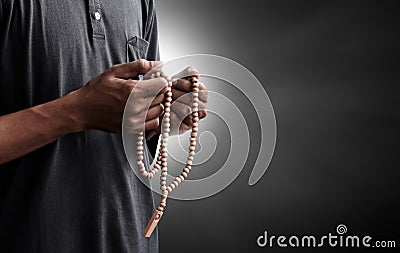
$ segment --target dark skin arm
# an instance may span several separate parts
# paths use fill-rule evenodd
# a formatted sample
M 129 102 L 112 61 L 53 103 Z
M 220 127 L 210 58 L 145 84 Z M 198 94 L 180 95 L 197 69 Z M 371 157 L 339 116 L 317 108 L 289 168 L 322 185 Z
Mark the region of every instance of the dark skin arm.
M 116 65 L 88 82 L 85 86 L 60 98 L 53 101 L 0 117 L 0 165 L 20 157 L 56 140 L 62 136 L 90 129 L 97 129 L 118 134 L 121 130 L 121 121 L 126 102 L 133 88 L 137 85 L 138 81 L 129 79 L 140 74 L 145 74 L 159 63 L 140 60 L 132 63 Z M 136 132 L 155 129 L 159 126 L 159 121 L 162 111 L 160 104 L 164 98 L 165 88 L 167 84 L 164 79 L 156 79 L 134 91 L 139 102 L 135 104 L 129 120 L 132 124 L 132 131 Z M 138 125 L 142 120 L 145 116 L 146 121 L 142 125 Z M 144 110 L 151 104 L 149 111 Z

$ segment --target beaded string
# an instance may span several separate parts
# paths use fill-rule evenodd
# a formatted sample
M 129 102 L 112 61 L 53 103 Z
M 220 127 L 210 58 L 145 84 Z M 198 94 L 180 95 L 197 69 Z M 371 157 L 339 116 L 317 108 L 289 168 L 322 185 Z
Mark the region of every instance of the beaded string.
M 162 128 L 162 134 L 160 140 L 157 161 L 151 170 L 147 171 L 143 162 L 144 155 L 143 146 L 144 132 L 139 132 L 137 139 L 137 163 L 141 175 L 150 179 L 156 175 L 161 168 L 160 187 L 162 194 L 160 203 L 151 218 L 145 230 L 144 235 L 149 238 L 160 219 L 166 206 L 166 203 L 169 193 L 173 191 L 181 182 L 185 180 L 191 170 L 194 154 L 195 156 L 196 139 L 198 132 L 198 125 L 199 117 L 198 110 L 199 88 L 198 78 L 194 77 L 189 77 L 188 79 L 192 84 L 192 93 L 193 97 L 191 109 L 192 125 L 189 150 L 186 164 L 179 176 L 175 177 L 173 181 L 168 185 L 166 181 L 168 173 L 167 162 L 168 155 L 167 148 L 168 139 L 170 131 L 170 114 L 172 98 L 172 79 L 161 72 L 157 72 L 150 77 L 154 78 L 161 77 L 166 79 L 168 83 L 167 86 L 166 96 L 163 103 L 164 107 L 164 116 Z

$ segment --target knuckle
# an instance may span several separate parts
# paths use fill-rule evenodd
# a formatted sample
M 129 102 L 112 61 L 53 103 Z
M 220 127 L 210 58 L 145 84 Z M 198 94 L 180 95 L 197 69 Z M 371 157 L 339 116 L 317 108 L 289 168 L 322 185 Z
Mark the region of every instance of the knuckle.
M 204 90 L 200 92 L 200 96 L 202 101 L 204 102 L 208 102 L 208 90 Z
M 121 65 L 122 64 L 116 64 L 112 66 L 109 70 L 114 73 L 117 72 L 117 71 Z
M 157 118 L 155 119 L 154 119 L 150 122 L 149 127 L 150 129 L 154 129 L 158 127 L 159 123 L 159 119 Z
M 131 113 L 134 115 L 136 115 L 140 114 L 141 111 L 138 105 L 134 105 L 131 109 Z M 134 120 L 138 121 L 137 120 L 136 117 Z
M 137 65 L 139 69 L 144 69 L 145 67 L 146 61 L 144 59 L 140 59 L 137 61 Z

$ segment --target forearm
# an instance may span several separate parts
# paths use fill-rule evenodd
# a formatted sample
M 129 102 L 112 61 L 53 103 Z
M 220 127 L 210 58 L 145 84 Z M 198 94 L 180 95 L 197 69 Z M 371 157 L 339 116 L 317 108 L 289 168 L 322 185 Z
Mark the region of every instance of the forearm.
M 79 112 L 77 104 L 77 99 L 74 92 L 66 96 L 56 100 L 17 112 L 0 117 L 0 164 L 16 159 L 45 145 L 54 141 L 64 135 L 76 132 L 83 131 L 85 127 Z

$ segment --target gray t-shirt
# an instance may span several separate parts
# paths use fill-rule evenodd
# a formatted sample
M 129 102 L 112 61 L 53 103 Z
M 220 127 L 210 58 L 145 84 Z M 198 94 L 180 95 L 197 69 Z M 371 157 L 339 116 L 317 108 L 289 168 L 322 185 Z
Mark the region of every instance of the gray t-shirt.
M 142 234 L 154 208 L 152 193 L 132 172 L 124 153 L 121 135 L 92 130 L 65 136 L 54 142 L 21 158 L 0 166 L 0 252 L 158 252 L 157 232 L 148 240 Z M 81 87 L 91 79 L 115 64 L 141 59 L 158 60 L 158 43 L 155 10 L 153 0 L 91 0 L 81 1 L 59 0 L 0 0 L 0 116 L 53 100 Z

